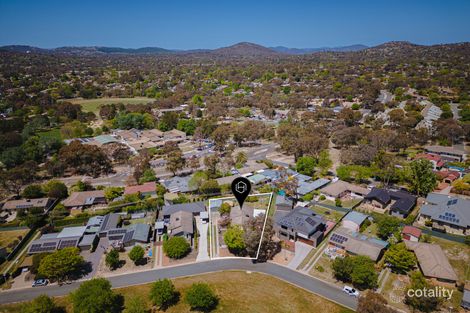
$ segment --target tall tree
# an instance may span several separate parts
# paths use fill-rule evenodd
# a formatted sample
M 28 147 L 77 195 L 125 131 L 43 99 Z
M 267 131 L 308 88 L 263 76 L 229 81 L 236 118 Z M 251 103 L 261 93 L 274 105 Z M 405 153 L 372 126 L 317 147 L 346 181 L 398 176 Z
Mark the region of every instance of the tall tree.
M 425 195 L 434 190 L 437 184 L 437 177 L 433 171 L 433 167 L 432 163 L 428 160 L 424 159 L 418 159 L 411 162 L 410 167 L 410 173 L 408 179 L 411 186 L 411 190 L 415 193 L 420 196 Z
M 76 291 L 72 292 L 70 296 L 72 301 L 74 313 L 119 313 L 122 309 L 122 297 L 112 291 L 110 282 L 103 278 L 93 278 L 93 279 L 83 282 Z
M 173 173 L 175 176 L 177 172 L 185 167 L 186 163 L 186 159 L 183 156 L 181 149 L 179 149 L 171 152 L 167 154 L 165 158 L 166 162 L 166 169 Z

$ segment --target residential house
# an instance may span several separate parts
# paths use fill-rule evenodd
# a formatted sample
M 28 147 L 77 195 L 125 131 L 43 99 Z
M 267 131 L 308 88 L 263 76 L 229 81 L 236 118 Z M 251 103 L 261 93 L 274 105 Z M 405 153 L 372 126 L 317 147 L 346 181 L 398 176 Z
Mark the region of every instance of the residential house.
M 336 247 L 341 249 L 352 255 L 359 255 L 368 256 L 372 260 L 376 262 L 381 258 L 385 250 L 388 246 L 388 243 L 377 238 L 367 236 L 363 234 L 353 231 L 344 227 L 340 227 L 335 229 L 329 238 L 329 244 Z
M 410 240 L 408 241 L 418 242 L 421 236 L 422 232 L 419 228 L 408 225 L 405 225 L 401 233 L 403 240 Z
M 78 247 L 80 241 L 84 235 L 86 230 L 86 226 L 81 226 L 77 227 L 65 227 L 62 231 L 58 233 L 54 233 L 44 234 L 38 239 L 32 241 L 28 249 L 28 254 L 33 254 L 47 252 L 51 252 L 65 248 L 70 247 Z
M 256 175 L 249 176 L 248 179 L 253 185 L 263 184 L 267 182 L 268 182 L 268 180 L 264 175 L 260 174 L 254 174 Z
M 156 182 L 152 181 L 153 182 L 147 182 L 141 185 L 127 186 L 126 186 L 124 191 L 124 195 L 134 194 L 138 193 L 142 196 L 155 196 L 156 194 Z
M 29 199 L 11 200 L 4 203 L 2 210 L 9 211 L 25 210 L 34 209 L 41 209 L 45 212 L 51 209 L 55 202 L 55 199 L 51 198 L 39 198 L 35 199 Z
M 119 214 L 115 213 L 111 213 L 106 215 L 105 215 L 103 219 L 100 222 L 99 226 L 98 233 L 100 237 L 107 237 L 110 230 L 113 229 L 117 228 L 121 221 L 121 218 Z M 99 221 L 98 219 L 95 221 Z
M 126 247 L 135 245 L 137 243 L 141 243 L 143 244 L 148 243 L 151 234 L 151 230 L 150 225 L 141 223 L 133 224 L 126 227 L 109 229 L 107 233 L 108 240 L 113 242 L 112 245 L 115 246 L 122 246 Z
M 369 218 L 369 216 L 356 211 L 350 211 L 350 212 L 346 214 L 342 220 L 342 225 L 343 227 L 355 232 L 358 232 L 363 223 Z
M 388 211 L 391 215 L 403 218 L 406 218 L 412 210 L 416 204 L 417 197 L 405 191 L 399 190 L 393 190 L 377 188 L 374 187 L 369 193 L 365 196 L 363 206 L 366 208 L 380 213 L 384 213 Z
M 265 163 L 258 163 L 255 161 L 249 160 L 242 168 L 238 169 L 237 170 L 238 174 L 239 174 L 246 177 L 252 175 L 257 172 L 267 169 L 267 167 Z
M 440 171 L 436 171 L 435 173 L 437 176 L 439 180 L 446 184 L 451 184 L 456 180 L 460 178 L 460 172 L 456 171 L 446 170 L 442 170 Z
M 276 195 L 276 211 L 291 211 L 293 208 L 293 201 L 286 196 L 284 195 Z
M 316 214 L 310 209 L 302 207 L 296 207 L 284 216 L 280 216 L 276 219 L 275 228 L 277 236 L 283 240 L 300 241 L 306 243 L 315 247 L 322 241 L 325 229 L 326 229 L 326 221 L 320 216 Z
M 194 217 L 192 212 L 180 210 L 171 214 L 167 228 L 168 233 L 170 237 L 179 236 L 186 238 L 190 243 L 194 235 Z
M 415 253 L 419 264 L 419 267 L 425 277 L 437 279 L 437 280 L 447 282 L 457 282 L 457 276 L 448 259 L 442 249 L 439 245 L 419 242 L 408 241 L 404 241 L 407 248 Z
M 178 142 L 176 143 L 183 142 L 185 139 L 186 141 L 186 133 L 182 131 L 176 129 L 172 129 L 172 130 L 164 132 L 163 139 L 164 137 L 165 142 Z
M 91 191 L 74 192 L 66 199 L 61 203 L 68 209 L 79 209 L 81 210 L 85 208 L 89 208 L 97 206 L 104 206 L 107 202 L 103 190 L 94 190 Z
M 434 121 L 438 120 L 442 113 L 442 110 L 437 106 L 427 100 L 424 100 L 420 102 L 420 104 L 425 106 L 421 112 L 422 117 L 423 115 L 423 120 L 420 121 L 416 126 L 417 129 L 422 128 L 426 128 L 430 130 L 432 128 L 433 124 Z
M 163 218 L 165 222 L 169 222 L 170 216 L 175 213 L 180 211 L 184 211 L 189 212 L 194 216 L 195 216 L 199 215 L 201 211 L 202 212 L 206 211 L 206 207 L 205 202 L 201 201 L 199 202 L 185 203 L 179 204 L 175 204 L 167 205 L 163 206 L 162 210 Z
M 429 154 L 437 155 L 441 157 L 443 160 L 454 161 L 462 162 L 463 161 L 467 158 L 467 153 L 461 149 L 458 148 L 453 146 L 454 147 L 440 146 L 425 146 L 425 151 Z
M 449 195 L 435 193 L 431 193 L 426 197 L 425 204 L 420 209 L 418 221 L 424 224 L 427 219 L 433 222 L 433 228 L 440 229 L 450 233 L 462 235 L 470 235 L 470 201 L 461 197 L 447 196 Z
M 242 176 L 238 174 L 235 174 L 235 175 L 220 177 L 222 178 L 217 178 L 216 180 L 219 186 L 226 185 L 231 185 L 231 183 L 237 178 Z
M 470 310 L 470 281 L 467 281 L 464 287 L 463 295 L 461 303 L 461 307 L 467 310 Z
M 299 181 L 297 192 L 298 195 L 303 196 L 326 185 L 330 182 L 330 180 L 325 178 L 321 178 L 312 182 L 306 181 Z
M 185 193 L 192 192 L 197 190 L 197 187 L 190 184 L 190 181 L 192 176 L 176 176 L 171 178 L 163 180 L 161 182 L 170 193 Z
M 443 167 L 445 164 L 445 163 L 439 155 L 423 153 L 421 154 L 416 155 L 415 159 L 425 159 L 430 161 L 433 165 L 433 169 L 436 171 L 440 171 Z
M 320 190 L 321 194 L 325 196 L 329 200 L 333 201 L 336 199 L 342 199 L 340 200 L 362 198 L 366 196 L 370 191 L 366 188 L 361 187 L 341 180 L 332 183 L 328 185 Z

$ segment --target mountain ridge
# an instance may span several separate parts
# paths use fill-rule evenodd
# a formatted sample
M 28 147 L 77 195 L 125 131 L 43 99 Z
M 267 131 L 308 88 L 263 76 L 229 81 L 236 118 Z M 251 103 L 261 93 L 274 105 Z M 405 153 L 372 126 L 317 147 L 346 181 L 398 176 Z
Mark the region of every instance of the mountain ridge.
M 0 50 L 5 51 L 25 53 L 61 54 L 78 55 L 111 55 L 115 54 L 146 55 L 170 55 L 193 54 L 205 54 L 217 56 L 258 56 L 307 55 L 324 52 L 343 52 L 378 51 L 411 50 L 425 47 L 462 45 L 469 44 L 469 42 L 430 45 L 420 45 L 405 41 L 391 41 L 370 47 L 360 44 L 346 46 L 311 48 L 291 48 L 283 46 L 267 47 L 255 43 L 247 42 L 241 42 L 228 46 L 215 49 L 195 49 L 187 50 L 167 49 L 159 47 L 126 48 L 118 47 L 94 46 L 66 46 L 48 49 L 27 45 L 10 45 L 0 46 Z

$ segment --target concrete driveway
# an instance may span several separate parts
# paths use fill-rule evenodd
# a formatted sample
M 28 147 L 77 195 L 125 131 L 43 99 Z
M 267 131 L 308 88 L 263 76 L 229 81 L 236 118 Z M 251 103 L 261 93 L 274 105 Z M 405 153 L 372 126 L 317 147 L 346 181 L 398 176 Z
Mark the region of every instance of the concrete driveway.
M 309 252 L 313 249 L 313 247 L 307 244 L 303 243 L 299 241 L 295 241 L 295 255 L 293 259 L 289 262 L 288 267 L 294 270 L 298 267 L 307 256 Z
M 86 251 L 81 252 L 81 254 L 85 260 L 86 261 L 90 263 L 91 267 L 91 272 L 87 273 L 87 275 L 83 278 L 88 279 L 89 279 L 94 277 L 99 267 L 100 261 L 104 253 L 108 248 L 109 246 L 109 242 L 107 238 L 100 238 L 100 240 L 95 251 L 94 252 Z
M 208 249 L 208 242 L 207 238 L 208 234 L 208 223 L 202 223 L 202 220 L 198 217 L 196 217 L 196 224 L 198 231 L 199 235 L 198 242 L 198 253 L 196 261 L 205 261 L 211 259 L 209 258 Z

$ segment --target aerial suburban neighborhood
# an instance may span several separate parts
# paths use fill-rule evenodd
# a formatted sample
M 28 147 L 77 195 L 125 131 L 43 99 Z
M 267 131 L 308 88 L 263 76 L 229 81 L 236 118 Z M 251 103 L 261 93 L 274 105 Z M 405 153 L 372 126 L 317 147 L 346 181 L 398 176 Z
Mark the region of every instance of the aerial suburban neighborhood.
M 247 25 L 227 14 L 227 22 L 237 27 L 221 31 L 219 23 L 207 24 L 213 17 L 200 8 L 138 1 L 139 12 L 128 3 L 105 8 L 102 3 L 64 4 L 45 2 L 42 14 L 31 1 L 21 0 L 24 5 L 0 3 L 0 20 L 12 21 L 14 15 L 26 25 L 0 35 L 0 288 L 0 312 L 42 313 L 245 312 L 329 312 L 333 313 L 470 312 L 470 28 L 467 15 L 461 18 L 463 31 L 449 39 L 433 28 L 416 30 L 412 23 L 431 23 L 414 1 L 379 5 L 403 19 L 403 25 L 417 32 L 412 42 L 395 40 L 404 34 L 387 35 L 389 29 L 361 11 L 367 8 L 379 15 L 377 4 L 344 5 L 348 10 L 324 2 L 324 13 L 318 14 L 318 3 L 302 3 L 298 20 L 296 8 L 272 3 L 269 8 L 290 17 L 272 34 L 254 22 L 253 12 L 265 12 L 259 3 L 237 3 L 237 17 L 247 16 Z M 27 28 L 29 18 L 48 26 L 53 13 L 74 11 L 82 28 L 55 24 L 43 29 Z M 128 11 L 146 19 L 119 25 L 93 15 L 101 10 L 120 16 Z M 293 46 L 357 40 L 365 44 L 316 48 L 290 48 L 273 45 L 283 40 Z M 243 36 L 274 46 L 242 42 L 232 45 L 235 28 L 243 35 L 248 24 L 257 37 Z M 431 2 L 421 4 L 436 21 L 451 4 Z M 201 25 L 209 27 L 199 45 L 183 44 L 186 32 L 196 38 Z M 91 40 L 82 36 L 95 23 L 107 23 Z M 343 32 L 358 33 L 358 24 L 370 29 L 363 37 L 337 37 Z M 335 30 L 335 41 L 321 41 L 326 23 Z M 456 1 L 451 8 L 456 16 L 470 8 L 464 1 Z M 159 40 L 182 48 L 167 49 L 148 46 Z M 442 21 L 447 32 L 454 33 L 456 22 L 448 18 Z M 344 13 L 354 29 L 337 28 Z M 118 41 L 110 41 L 100 31 L 111 33 L 120 28 Z M 166 20 L 167 27 L 148 18 L 149 11 Z M 376 25 L 385 35 L 368 39 Z M 164 41 L 166 31 L 182 41 Z M 209 9 L 218 12 L 228 8 L 222 3 Z M 90 26 L 81 11 L 90 8 Z M 318 21 L 302 20 L 307 13 L 318 17 Z M 163 6 L 171 18 L 160 16 Z M 186 29 L 171 26 L 180 21 Z M 44 30 L 58 38 L 44 37 Z M 202 21 L 188 25 L 197 16 Z M 359 20 L 350 20 L 353 11 Z M 147 28 L 155 29 L 156 38 Z M 287 41 L 292 36 L 301 41 Z

